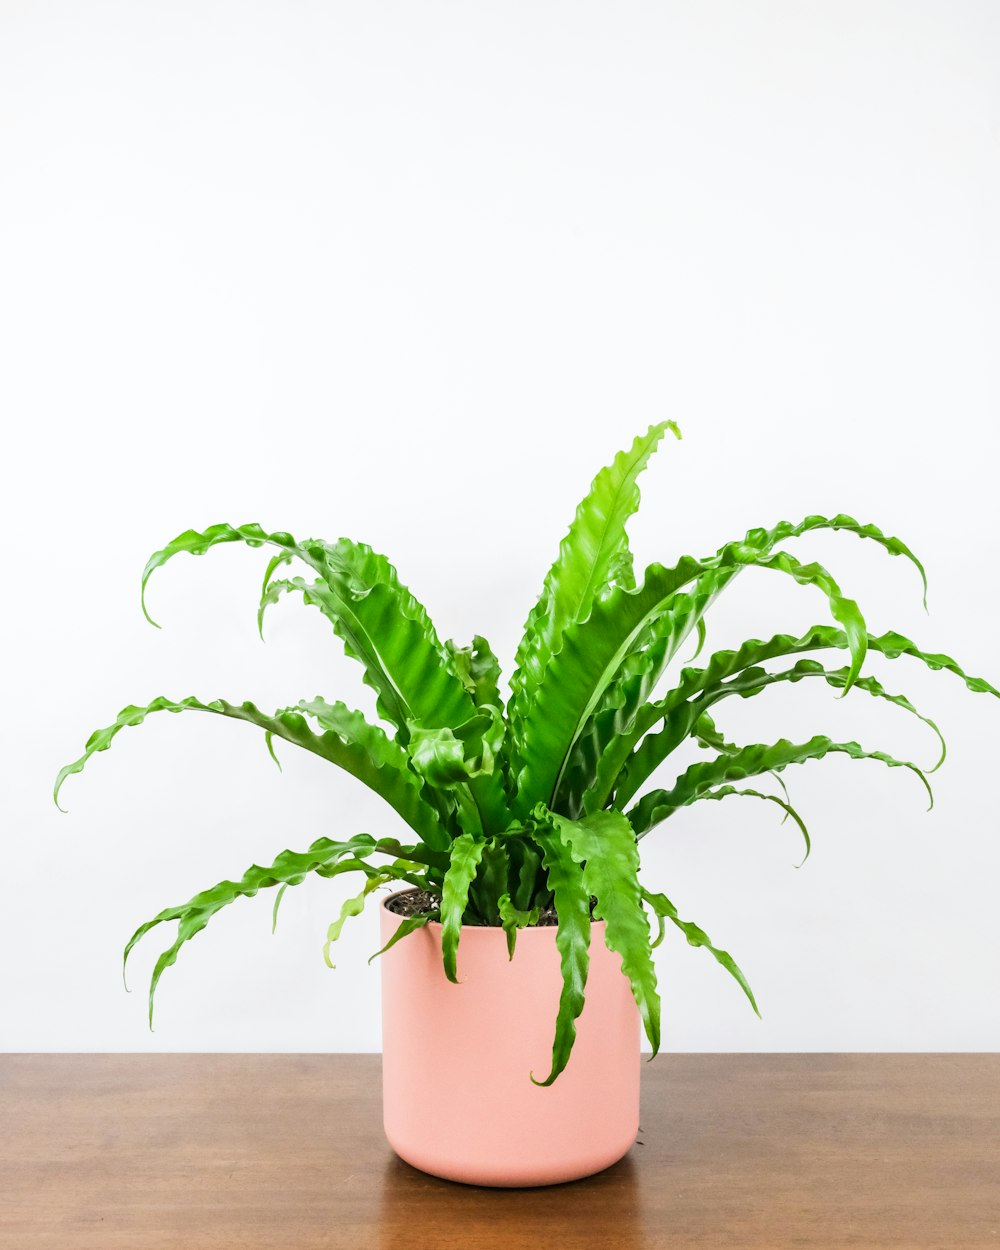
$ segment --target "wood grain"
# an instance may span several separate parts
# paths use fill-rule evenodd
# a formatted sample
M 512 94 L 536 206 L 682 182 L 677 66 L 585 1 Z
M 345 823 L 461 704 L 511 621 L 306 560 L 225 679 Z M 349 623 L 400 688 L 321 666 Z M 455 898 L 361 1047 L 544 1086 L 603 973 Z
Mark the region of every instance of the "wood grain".
M 455 1185 L 424 1176 L 394 1158 L 380 1133 L 379 1056 L 259 1055 L 0 1055 L 0 1247 L 7 1250 L 373 1250 L 584 1250 L 860 1247 L 870 1250 L 973 1250 L 1000 1247 L 1000 1055 L 663 1055 L 643 1070 L 643 1132 L 625 1161 L 589 1180 L 545 1190 L 495 1191 Z

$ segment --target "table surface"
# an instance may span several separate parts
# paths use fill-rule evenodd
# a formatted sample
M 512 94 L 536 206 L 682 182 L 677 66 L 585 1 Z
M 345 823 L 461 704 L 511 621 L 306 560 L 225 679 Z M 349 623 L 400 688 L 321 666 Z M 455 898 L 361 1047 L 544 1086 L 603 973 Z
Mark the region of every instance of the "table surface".
M 378 1055 L 12 1055 L 0 1056 L 0 1244 L 3 1250 L 320 1250 L 601 1250 L 712 1248 L 846 1247 L 953 1250 L 1000 1249 L 1000 1055 L 662 1055 L 643 1069 L 642 1130 L 623 1162 L 588 1180 L 546 1189 L 494 1190 L 457 1185 L 423 1175 L 395 1158 L 381 1135 Z

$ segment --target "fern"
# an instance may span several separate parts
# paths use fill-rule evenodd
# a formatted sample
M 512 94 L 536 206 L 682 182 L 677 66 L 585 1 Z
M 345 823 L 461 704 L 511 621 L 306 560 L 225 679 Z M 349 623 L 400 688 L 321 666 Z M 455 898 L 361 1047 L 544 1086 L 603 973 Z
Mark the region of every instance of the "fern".
M 670 924 L 734 976 L 756 1012 L 757 1004 L 739 965 L 695 924 L 682 919 L 668 897 L 639 883 L 641 841 L 662 822 L 698 801 L 745 797 L 771 802 L 799 827 L 809 852 L 810 836 L 784 785 L 787 768 L 835 753 L 911 772 L 932 796 L 926 774 L 945 761 L 944 739 L 934 721 L 863 670 L 868 653 L 913 660 L 958 677 L 971 692 L 1000 697 L 997 688 L 943 654 L 925 650 L 896 632 L 870 633 L 861 608 L 826 567 L 799 559 L 786 545 L 822 530 L 853 535 L 915 565 L 926 601 L 925 567 L 904 541 L 842 513 L 758 527 L 706 556 L 682 555 L 671 564 L 654 563 L 637 577 L 625 527 L 639 505 L 638 479 L 666 434 L 681 435 L 668 420 L 652 426 L 598 474 L 578 509 L 526 622 L 504 703 L 500 665 L 485 637 L 464 645 L 440 638 L 428 614 L 387 559 L 363 543 L 296 538 L 252 524 L 185 531 L 150 557 L 142 576 L 142 612 L 152 574 L 180 554 L 200 556 L 232 542 L 270 550 L 258 604 L 259 629 L 269 608 L 290 594 L 320 612 L 374 694 L 378 725 L 340 703 L 315 696 L 265 714 L 251 702 L 161 698 L 122 710 L 57 776 L 54 795 L 122 732 L 157 712 L 200 712 L 253 725 L 271 750 L 276 739 L 304 749 L 353 776 L 391 807 L 408 831 L 405 841 L 359 834 L 341 842 L 320 838 L 304 852 L 283 851 L 269 867 L 251 866 L 238 881 L 223 881 L 139 926 L 125 950 L 163 923 L 176 923 L 175 939 L 156 960 L 149 991 L 149 1013 L 161 975 L 220 909 L 275 886 L 274 920 L 284 891 L 308 878 L 361 874 L 361 888 L 343 902 L 327 933 L 324 958 L 348 921 L 385 887 L 399 881 L 428 893 L 427 908 L 402 920 L 383 952 L 430 923 L 440 926 L 444 976 L 457 981 L 463 926 L 491 925 L 503 931 L 513 958 L 518 932 L 554 908 L 562 987 L 554 1012 L 552 1061 L 539 1084 L 550 1085 L 569 1062 L 585 997 L 593 920 L 603 922 L 606 943 L 619 957 L 654 1052 L 660 1043 L 660 1008 L 652 951 Z M 712 719 L 727 698 L 754 699 L 775 684 L 818 679 L 842 696 L 857 690 L 922 719 L 941 747 L 932 768 L 820 733 L 803 742 L 732 744 Z M 782 632 L 694 662 L 706 639 L 706 618 L 718 598 L 745 572 L 779 574 L 821 599 L 831 620 L 797 636 Z M 709 753 L 656 788 L 642 790 L 688 740 Z M 660 694 L 656 693 L 682 650 L 690 658 Z M 780 786 L 781 794 L 747 785 L 760 777 Z M 843 667 L 828 663 L 831 651 L 845 652 Z

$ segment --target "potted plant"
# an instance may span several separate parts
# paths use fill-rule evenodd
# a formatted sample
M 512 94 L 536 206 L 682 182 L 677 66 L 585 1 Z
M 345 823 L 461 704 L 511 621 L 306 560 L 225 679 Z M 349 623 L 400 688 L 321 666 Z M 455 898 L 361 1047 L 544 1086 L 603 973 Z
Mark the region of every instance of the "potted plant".
M 527 621 L 504 702 L 497 659 L 482 636 L 467 646 L 440 640 L 426 612 L 384 557 L 352 540 L 302 542 L 254 524 L 186 531 L 150 558 L 142 577 L 143 597 L 151 573 L 181 551 L 197 555 L 230 541 L 271 548 L 258 614 L 289 592 L 322 612 L 376 694 L 383 729 L 341 704 L 314 698 L 266 715 L 251 703 L 162 698 L 123 710 L 58 777 L 55 791 L 120 732 L 158 711 L 198 711 L 245 721 L 261 730 L 270 751 L 278 738 L 313 752 L 357 777 L 393 807 L 407 832 L 399 838 L 324 839 L 205 890 L 138 927 L 124 953 L 155 925 L 177 921 L 176 938 L 154 964 L 148 1010 L 162 973 L 223 906 L 275 886 L 277 897 L 311 873 L 328 878 L 355 872 L 363 883 L 330 926 L 324 955 L 348 918 L 391 882 L 408 888 L 381 897 L 385 1123 L 388 1140 L 403 1158 L 435 1175 L 490 1185 L 544 1184 L 584 1176 L 622 1157 L 638 1126 L 640 1021 L 654 1053 L 658 1050 L 660 1009 L 652 953 L 669 922 L 732 974 L 756 1011 L 752 990 L 734 959 L 640 877 L 640 843 L 658 824 L 697 801 L 742 796 L 773 803 L 797 824 L 809 850 L 809 833 L 787 796 L 740 784 L 834 752 L 910 770 L 931 793 L 925 772 L 912 762 L 827 737 L 740 746 L 725 740 L 712 715 L 726 697 L 751 698 L 775 683 L 818 678 L 845 695 L 854 688 L 920 716 L 911 703 L 861 672 L 868 650 L 956 673 L 973 692 L 999 692 L 944 655 L 925 652 L 897 633 L 870 634 L 860 609 L 823 566 L 800 562 L 783 544 L 820 528 L 850 532 L 914 563 L 926 587 L 922 565 L 902 541 L 842 514 L 755 529 L 706 558 L 652 565 L 636 579 L 625 527 L 639 503 L 637 478 L 672 422 L 654 425 L 598 474 L 577 512 Z M 702 647 L 707 609 L 744 569 L 781 573 L 824 597 L 833 623 L 746 643 L 674 672 L 664 693 L 654 691 L 691 633 Z M 643 790 L 655 770 L 689 738 L 711 751 L 664 786 Z M 281 574 L 296 562 L 308 576 Z

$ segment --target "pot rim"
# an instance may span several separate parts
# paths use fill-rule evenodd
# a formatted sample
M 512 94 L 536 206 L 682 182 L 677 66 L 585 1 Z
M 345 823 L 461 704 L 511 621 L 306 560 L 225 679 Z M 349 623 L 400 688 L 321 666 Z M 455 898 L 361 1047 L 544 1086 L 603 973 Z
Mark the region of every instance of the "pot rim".
M 550 934 L 554 937 L 558 929 L 558 925 L 532 925 L 517 929 L 518 941 L 526 934 L 541 935 Z M 505 932 L 501 926 L 487 925 L 469 925 L 463 924 L 460 931 L 463 935 L 472 933 L 505 935 Z M 381 900 L 379 909 L 400 920 L 405 918 L 387 908 L 388 902 L 404 894 L 417 892 L 415 888 L 409 886 L 384 896 Z M 603 920 L 591 919 L 591 928 L 603 931 L 606 922 Z M 441 921 L 430 920 L 426 923 L 425 928 L 442 929 Z

